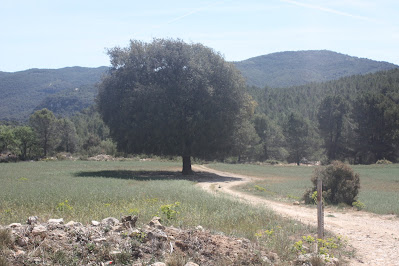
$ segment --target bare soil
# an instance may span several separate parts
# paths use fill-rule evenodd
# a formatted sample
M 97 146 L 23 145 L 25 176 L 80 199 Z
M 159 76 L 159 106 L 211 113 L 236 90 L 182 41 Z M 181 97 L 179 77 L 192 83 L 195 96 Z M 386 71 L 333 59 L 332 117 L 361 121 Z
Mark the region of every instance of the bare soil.
M 399 265 L 399 219 L 394 215 L 380 215 L 359 211 L 350 210 L 340 211 L 333 208 L 326 208 L 324 220 L 325 229 L 348 238 L 349 242 L 356 250 L 356 257 L 350 261 L 350 265 Z M 265 199 L 257 196 L 251 195 L 235 190 L 234 187 L 258 178 L 247 176 L 214 170 L 201 165 L 197 165 L 192 168 L 197 171 L 201 171 L 215 174 L 221 177 L 220 179 L 203 181 L 198 183 L 199 186 L 211 193 L 218 191 L 226 193 L 254 205 L 262 205 L 269 208 L 283 216 L 295 219 L 305 224 L 317 226 L 317 209 L 301 205 L 294 205 Z

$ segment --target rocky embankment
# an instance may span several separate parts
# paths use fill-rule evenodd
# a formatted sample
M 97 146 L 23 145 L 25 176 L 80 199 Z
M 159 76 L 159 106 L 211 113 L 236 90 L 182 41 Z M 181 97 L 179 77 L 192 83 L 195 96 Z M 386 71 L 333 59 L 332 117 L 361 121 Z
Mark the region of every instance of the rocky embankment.
M 0 259 L 0 265 L 28 265 L 32 264 L 47 265 L 105 265 L 109 264 L 152 265 L 241 265 L 270 265 L 278 262 L 280 258 L 274 253 L 268 252 L 257 247 L 247 239 L 229 237 L 218 234 L 214 234 L 198 225 L 195 229 L 182 229 L 163 226 L 159 217 L 155 217 L 147 224 L 140 228 L 136 226 L 137 216 L 124 216 L 121 220 L 111 217 L 85 225 L 81 223 L 72 221 L 64 223 L 63 219 L 51 219 L 44 223 L 40 223 L 38 217 L 29 217 L 27 224 L 14 223 L 4 227 L 0 227 L 1 232 L 0 239 L 1 248 Z

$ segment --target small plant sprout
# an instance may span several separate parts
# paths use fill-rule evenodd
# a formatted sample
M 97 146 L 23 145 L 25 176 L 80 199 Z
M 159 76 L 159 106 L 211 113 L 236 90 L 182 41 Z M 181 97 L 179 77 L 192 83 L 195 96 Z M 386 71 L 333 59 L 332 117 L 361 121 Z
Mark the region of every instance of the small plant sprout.
M 254 188 L 259 191 L 266 191 L 266 188 L 262 187 L 258 185 L 255 185 Z
M 180 206 L 180 202 L 176 202 L 173 204 L 162 205 L 160 208 L 162 213 L 165 215 L 168 220 L 175 219 L 179 213 L 179 211 L 177 211 L 178 207 Z
M 359 201 L 356 201 L 352 203 L 352 206 L 358 210 L 358 211 L 363 210 L 366 206 L 363 202 Z
M 263 236 L 262 232 L 258 232 L 256 233 L 255 234 L 256 239 L 257 238 L 261 238 Z
M 272 236 L 274 234 L 274 230 L 272 229 L 270 230 L 266 230 L 265 233 L 267 236 Z
M 315 238 L 309 235 L 307 236 L 303 236 L 302 239 L 309 244 L 311 244 L 315 242 Z
M 62 212 L 66 211 L 70 211 L 74 208 L 70 205 L 69 206 L 68 200 L 66 200 L 63 202 L 58 203 L 56 208 L 58 212 L 59 211 Z
M 316 203 L 317 205 L 317 191 L 315 191 L 313 192 L 311 197 L 315 205 Z
M 300 241 L 295 242 L 294 245 L 294 250 L 295 250 L 300 253 L 303 254 L 307 253 L 306 252 L 306 250 L 305 250 L 303 245 L 303 241 L 300 240 Z

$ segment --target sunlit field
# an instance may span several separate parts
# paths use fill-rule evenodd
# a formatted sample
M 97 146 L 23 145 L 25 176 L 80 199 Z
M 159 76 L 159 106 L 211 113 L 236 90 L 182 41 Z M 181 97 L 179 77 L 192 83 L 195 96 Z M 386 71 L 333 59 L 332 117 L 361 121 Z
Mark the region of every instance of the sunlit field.
M 249 206 L 224 195 L 213 195 L 204 191 L 195 185 L 197 181 L 217 177 L 211 174 L 200 173 L 186 179 L 180 174 L 181 162 L 143 161 L 106 162 L 70 161 L 60 161 L 58 162 L 31 162 L 0 164 L 0 224 L 5 225 L 14 222 L 25 223 L 28 216 L 37 215 L 42 222 L 50 218 L 63 218 L 66 222 L 72 220 L 88 224 L 92 220 L 99 220 L 111 216 L 118 218 L 122 215 L 127 215 L 131 214 L 139 216 L 139 226 L 149 222 L 153 216 L 161 216 L 165 225 L 172 225 L 184 228 L 200 225 L 216 233 L 221 232 L 227 235 L 243 237 L 258 241 L 276 253 L 283 259 L 293 259 L 296 253 L 292 251 L 294 242 L 300 240 L 303 235 L 315 235 L 314 228 L 302 225 L 297 222 L 283 218 L 266 209 Z M 170 218 L 161 208 L 166 205 L 170 205 L 177 212 Z M 260 232 L 265 232 L 265 230 L 273 230 L 273 237 L 263 236 Z
M 238 188 L 243 191 L 269 198 L 280 200 L 300 200 L 306 189 L 312 185 L 310 179 L 316 166 L 283 166 L 239 164 L 209 164 L 208 167 L 219 170 L 257 177 L 261 178 L 253 183 L 247 184 Z M 366 205 L 365 210 L 371 212 L 379 214 L 394 214 L 399 215 L 399 164 L 393 164 L 391 165 L 359 165 L 351 166 L 355 172 L 359 173 L 361 187 L 358 199 Z

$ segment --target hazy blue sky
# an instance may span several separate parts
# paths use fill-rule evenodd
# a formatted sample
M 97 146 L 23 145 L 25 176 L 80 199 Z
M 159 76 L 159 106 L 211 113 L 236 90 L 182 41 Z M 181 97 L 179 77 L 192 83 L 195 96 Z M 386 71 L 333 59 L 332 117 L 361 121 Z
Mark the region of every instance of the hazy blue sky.
M 201 0 L 137 1 L 67 0 L 0 0 L 0 71 L 16 71 L 32 68 L 59 68 L 69 66 L 86 66 L 95 67 L 110 64 L 105 49 L 117 46 L 126 47 L 131 39 L 150 41 L 154 38 L 180 38 L 187 42 L 200 42 L 222 53 L 228 61 L 236 61 L 270 53 L 282 51 L 325 49 L 360 57 L 399 64 L 399 0 L 270 0 L 266 1 L 246 0 L 223 0 L 219 1 Z

